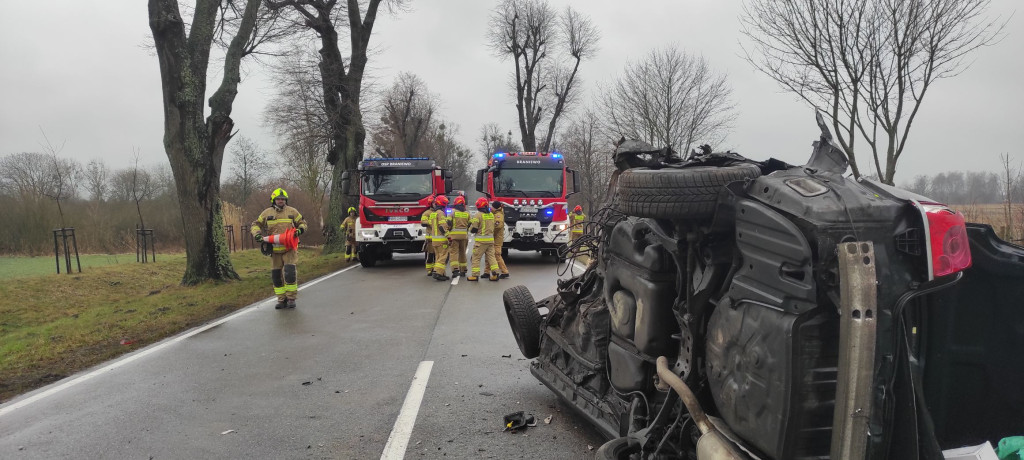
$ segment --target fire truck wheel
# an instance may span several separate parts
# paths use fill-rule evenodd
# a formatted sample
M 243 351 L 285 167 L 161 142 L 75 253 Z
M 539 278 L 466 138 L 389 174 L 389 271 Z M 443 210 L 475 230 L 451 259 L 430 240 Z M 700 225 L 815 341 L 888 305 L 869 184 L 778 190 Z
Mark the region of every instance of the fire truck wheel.
M 540 326 L 542 319 L 530 291 L 524 285 L 518 285 L 504 291 L 503 296 L 504 307 L 513 333 L 517 343 L 524 357 L 530 359 L 537 357 L 540 352 Z
M 377 259 L 375 252 L 368 250 L 359 253 L 359 261 L 362 267 L 367 268 L 371 268 L 376 265 Z
M 738 164 L 729 166 L 701 166 L 685 168 L 667 168 L 661 169 L 635 168 L 623 171 L 618 180 L 618 195 L 615 200 L 620 211 L 631 216 L 654 218 L 702 220 L 710 218 L 713 214 L 718 197 L 722 187 L 732 182 L 759 177 L 761 173 L 758 165 L 748 164 Z

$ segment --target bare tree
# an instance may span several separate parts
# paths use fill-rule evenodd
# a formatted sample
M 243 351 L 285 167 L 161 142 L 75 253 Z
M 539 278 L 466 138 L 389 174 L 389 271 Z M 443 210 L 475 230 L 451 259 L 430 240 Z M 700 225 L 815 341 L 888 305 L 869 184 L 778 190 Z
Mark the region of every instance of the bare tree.
M 399 74 L 392 86 L 386 90 L 382 98 L 380 122 L 375 128 L 372 137 L 375 153 L 387 157 L 405 157 L 418 156 L 423 142 L 437 126 L 438 122 L 436 118 L 440 103 L 439 97 L 429 91 L 425 83 L 414 74 L 404 72 Z
M 84 174 L 85 184 L 89 199 L 95 203 L 99 203 L 106 199 L 108 188 L 108 179 L 110 174 L 110 170 L 102 159 L 92 159 L 86 166 Z
M 515 68 L 512 77 L 523 147 L 526 151 L 549 150 L 561 116 L 570 106 L 579 90 L 578 72 L 581 63 L 596 53 L 599 34 L 589 19 L 568 6 L 558 15 L 545 0 L 504 0 L 492 14 L 488 37 L 491 47 L 498 56 L 512 59 Z M 542 126 L 547 119 L 547 130 L 538 143 L 538 126 Z
M 480 151 L 485 161 L 489 160 L 494 153 L 502 152 L 519 151 L 521 146 L 512 141 L 512 132 L 508 130 L 507 134 L 503 133 L 500 127 L 495 123 L 487 123 L 481 127 L 479 142 Z
M 262 183 L 271 171 L 272 165 L 265 152 L 261 150 L 258 144 L 244 136 L 239 136 L 232 150 L 231 175 L 228 183 L 238 204 L 244 206 L 255 191 L 259 190 Z
M 1015 216 L 1013 214 L 1013 192 L 1020 180 L 1020 168 L 1012 164 L 1009 154 L 1000 154 L 1000 164 L 1001 168 L 1000 175 L 1000 181 L 1003 187 L 1004 216 L 1006 224 L 1006 229 L 1004 239 L 1009 240 L 1013 239 L 1014 235 L 1013 221 Z
M 235 123 L 230 116 L 241 78 L 240 64 L 243 57 L 254 52 L 253 41 L 261 0 L 247 0 L 243 3 L 197 0 L 191 14 L 191 22 L 188 31 L 177 0 L 148 0 L 149 21 L 160 66 L 165 123 L 164 132 L 164 145 L 174 176 L 183 222 L 186 253 L 186 269 L 181 283 L 190 286 L 208 279 L 222 280 L 239 278 L 231 263 L 223 227 L 220 193 L 220 176 L 225 146 L 231 138 Z M 211 49 L 217 40 L 228 43 L 224 57 L 221 83 L 209 99 L 209 115 L 205 116 L 208 72 Z M 223 17 L 237 19 L 233 34 L 225 31 Z
M 133 164 L 130 170 L 129 183 L 130 198 L 135 203 L 139 221 L 140 228 L 144 229 L 146 228 L 141 210 L 141 201 L 152 198 L 155 190 L 152 178 L 148 171 L 139 168 L 139 161 L 141 149 L 133 148 Z
M 297 23 L 312 31 L 319 37 L 321 45 L 319 67 L 323 91 L 324 107 L 331 136 L 326 159 L 332 167 L 332 175 L 328 217 L 325 227 L 328 231 L 324 252 L 336 252 L 342 248 L 343 242 L 333 230 L 340 225 L 348 199 L 340 188 L 342 174 L 347 170 L 354 169 L 363 156 L 366 132 L 362 117 L 360 102 L 364 74 L 368 60 L 367 52 L 372 31 L 382 0 L 367 0 L 364 16 L 359 0 L 348 0 L 342 5 L 336 0 L 264 0 L 271 9 L 289 11 L 295 15 Z M 343 60 L 339 44 L 339 35 L 336 26 L 339 22 L 346 24 L 349 36 L 349 57 Z M 401 0 L 387 0 L 385 7 L 401 8 L 405 2 Z
M 587 211 L 592 212 L 606 200 L 609 182 L 615 167 L 612 161 L 612 140 L 603 135 L 600 118 L 594 110 L 587 110 L 578 116 L 573 118 L 561 138 L 560 149 L 566 152 L 565 158 L 568 164 L 574 168 L 579 176 L 580 194 Z
M 317 143 L 313 137 L 298 137 L 292 138 L 283 147 L 281 156 L 284 160 L 283 168 L 286 175 L 282 180 L 290 183 L 308 195 L 312 202 L 316 219 L 322 230 L 325 224 L 322 209 L 331 178 L 331 171 L 330 166 L 326 161 L 326 144 Z
M 54 181 L 55 176 L 51 173 L 53 162 L 49 156 L 35 152 L 26 152 L 22 153 L 11 154 L 0 159 L 0 184 L 9 194 L 18 196 L 20 200 L 34 204 L 38 201 L 53 193 Z
M 470 168 L 472 160 L 472 152 L 469 148 L 457 140 L 459 129 L 457 125 L 451 123 L 439 122 L 425 140 L 422 151 L 425 157 L 434 159 L 439 166 L 451 172 L 453 184 L 457 188 L 467 188 L 470 181 Z
M 58 148 L 52 144 L 43 132 L 44 141 L 41 145 L 47 155 L 49 162 L 48 174 L 51 178 L 48 187 L 43 188 L 43 195 L 53 200 L 57 205 L 62 228 L 66 227 L 65 217 L 61 201 L 74 197 L 77 191 L 77 183 L 81 175 L 81 165 L 74 160 L 58 157 L 59 152 L 63 150 L 64 142 Z
M 669 146 L 680 152 L 688 152 L 695 142 L 718 144 L 723 140 L 734 119 L 734 106 L 730 98 L 731 92 L 726 77 L 713 71 L 706 59 L 689 55 L 673 45 L 664 49 L 652 51 L 641 61 L 627 65 L 622 76 L 604 91 L 601 99 L 607 131 L 615 138 L 621 136 L 642 140 L 653 145 Z
M 794 93 L 830 118 L 837 141 L 849 158 L 854 175 L 859 178 L 864 172 L 857 156 L 856 141 L 862 138 L 870 150 L 876 173 L 884 183 L 893 184 L 898 161 L 904 150 L 913 123 L 926 94 L 936 80 L 957 75 L 967 67 L 966 56 L 978 48 L 996 42 L 1005 23 L 983 18 L 991 0 L 857 0 L 841 2 L 826 0 L 799 0 L 782 2 L 771 0 L 748 0 L 743 19 L 743 30 L 753 49 L 747 51 L 747 60 L 786 90 Z

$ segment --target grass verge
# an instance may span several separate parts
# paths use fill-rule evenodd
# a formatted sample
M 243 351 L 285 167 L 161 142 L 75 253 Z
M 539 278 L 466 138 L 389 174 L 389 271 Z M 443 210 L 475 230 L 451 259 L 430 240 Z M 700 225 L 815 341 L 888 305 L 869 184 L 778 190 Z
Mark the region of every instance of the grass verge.
M 270 278 L 270 260 L 256 249 L 232 253 L 232 263 L 242 279 L 236 282 L 209 282 L 187 288 L 179 284 L 184 270 L 185 258 L 183 254 L 162 255 L 158 263 L 100 266 L 71 275 L 50 274 L 16 279 L 0 285 L 0 402 L 115 357 L 230 313 L 273 294 Z M 300 284 L 348 265 L 341 254 L 321 255 L 319 249 L 300 248 L 298 267 Z

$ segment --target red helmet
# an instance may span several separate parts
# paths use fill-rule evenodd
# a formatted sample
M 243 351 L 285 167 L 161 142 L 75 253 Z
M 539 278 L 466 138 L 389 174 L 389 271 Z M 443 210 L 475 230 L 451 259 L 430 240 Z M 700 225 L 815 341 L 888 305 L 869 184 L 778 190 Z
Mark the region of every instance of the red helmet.
M 578 205 L 574 207 L 573 212 L 581 212 L 582 210 L 582 209 L 581 205 Z
M 440 195 L 436 197 L 435 202 L 437 205 L 442 206 L 447 206 L 448 202 L 448 198 L 444 195 Z
M 429 195 L 425 198 L 427 199 L 427 204 L 429 205 L 433 203 L 434 203 L 436 197 L 434 196 L 436 195 Z
M 463 195 L 458 195 L 454 200 L 454 205 L 464 205 L 466 204 L 465 199 Z
M 479 197 L 475 203 L 475 206 L 478 208 L 486 207 L 488 204 L 488 200 L 484 197 Z

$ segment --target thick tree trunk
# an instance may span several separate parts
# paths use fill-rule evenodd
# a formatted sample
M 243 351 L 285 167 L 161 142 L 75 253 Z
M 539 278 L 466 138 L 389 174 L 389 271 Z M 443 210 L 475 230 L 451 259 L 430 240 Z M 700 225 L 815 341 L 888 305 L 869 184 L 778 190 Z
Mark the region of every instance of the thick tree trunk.
M 208 119 L 204 119 L 207 69 L 217 15 L 217 2 L 198 1 L 188 36 L 176 0 L 149 0 L 149 17 L 160 65 L 165 124 L 164 145 L 174 177 L 183 223 L 186 252 L 186 268 L 181 284 L 193 285 L 206 280 L 239 280 L 231 263 L 223 227 L 220 196 L 220 172 L 225 147 L 231 136 L 233 122 L 229 116 L 239 81 L 239 64 L 244 46 L 252 32 L 259 0 L 246 0 L 246 8 L 238 31 L 226 53 L 223 81 L 210 100 L 211 113 Z

